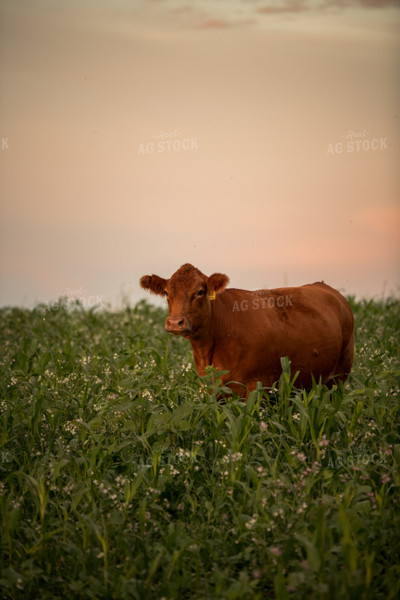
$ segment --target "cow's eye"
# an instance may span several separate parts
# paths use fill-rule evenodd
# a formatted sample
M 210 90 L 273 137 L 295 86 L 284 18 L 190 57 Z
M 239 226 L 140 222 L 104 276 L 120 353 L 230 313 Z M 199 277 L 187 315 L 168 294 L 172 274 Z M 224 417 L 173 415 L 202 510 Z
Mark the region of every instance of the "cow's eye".
M 203 290 L 205 289 L 201 289 L 197 292 L 197 296 L 199 297 L 204 296 L 205 291 Z

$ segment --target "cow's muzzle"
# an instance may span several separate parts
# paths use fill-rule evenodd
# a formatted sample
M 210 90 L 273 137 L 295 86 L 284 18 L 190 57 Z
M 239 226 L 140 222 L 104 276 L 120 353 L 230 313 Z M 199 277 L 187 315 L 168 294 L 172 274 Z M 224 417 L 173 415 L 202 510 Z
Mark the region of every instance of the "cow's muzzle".
M 165 328 L 167 332 L 177 335 L 186 335 L 190 332 L 190 328 L 188 320 L 184 317 L 167 317 L 165 324 Z

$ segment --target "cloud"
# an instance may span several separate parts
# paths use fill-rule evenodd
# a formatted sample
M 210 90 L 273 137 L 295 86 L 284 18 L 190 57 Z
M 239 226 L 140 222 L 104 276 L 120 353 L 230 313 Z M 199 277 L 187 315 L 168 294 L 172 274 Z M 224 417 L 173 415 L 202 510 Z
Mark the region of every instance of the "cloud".
M 222 19 L 208 19 L 207 21 L 203 22 L 201 26 L 202 28 L 211 29 L 218 29 L 227 28 L 231 26 L 231 24 L 229 21 Z
M 373 12 L 380 9 L 400 7 L 400 0 L 281 0 L 277 1 L 271 0 L 236 0 L 234 4 L 225 0 L 221 0 L 218 4 L 207 2 L 196 4 L 189 4 L 187 0 L 178 0 L 174 2 L 167 0 L 147 0 L 144 10 L 145 14 L 148 6 L 158 7 L 149 11 L 162 17 L 173 18 L 177 25 L 184 28 L 216 31 L 236 29 L 246 27 L 256 26 L 261 21 L 267 21 L 279 18 L 296 18 L 300 20 L 301 16 L 321 15 L 348 11 L 354 9 L 367 13 Z
M 271 15 L 289 13 L 296 13 L 308 11 L 311 7 L 301 0 L 295 1 L 291 0 L 277 7 L 276 3 L 256 9 L 259 14 L 267 14 Z
M 201 28 L 206 29 L 224 29 L 236 27 L 240 27 L 253 24 L 256 22 L 252 19 L 242 19 L 230 20 L 218 18 L 211 18 L 206 20 L 201 24 Z
M 364 8 L 370 8 L 383 9 L 391 7 L 400 8 L 400 4 L 399 0 L 353 0 L 349 2 L 348 0 L 329 0 L 328 4 L 327 2 L 328 7 L 345 8 L 357 7 L 358 6 Z M 323 8 L 323 5 L 320 6 Z
M 284 0 L 278 6 L 276 2 L 267 4 L 257 9 L 256 13 L 267 15 L 290 14 L 295 14 L 307 12 L 314 12 L 321 11 L 332 8 L 342 9 L 356 7 L 378 9 L 383 9 L 391 7 L 400 8 L 400 4 L 399 0 L 354 0 L 350 1 L 346 0 L 329 0 L 326 2 L 313 2 L 309 0 Z
M 367 233 L 375 236 L 380 235 L 384 241 L 400 247 L 400 241 L 398 233 L 400 229 L 400 206 L 387 204 L 383 206 L 373 206 L 367 207 L 355 213 L 352 218 L 352 222 L 357 226 L 363 228 Z
M 357 0 L 357 3 L 364 7 L 369 8 L 384 8 L 391 7 L 400 8 L 400 4 L 399 0 Z

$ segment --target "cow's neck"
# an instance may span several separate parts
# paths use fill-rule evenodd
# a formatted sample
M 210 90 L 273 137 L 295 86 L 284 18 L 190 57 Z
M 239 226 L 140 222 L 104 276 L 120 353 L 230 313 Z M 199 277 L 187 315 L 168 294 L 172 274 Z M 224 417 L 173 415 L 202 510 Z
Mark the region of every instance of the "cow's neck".
M 213 350 L 213 344 L 210 344 L 210 341 L 202 340 L 191 340 L 194 361 L 196 368 L 197 373 L 201 376 L 204 376 L 206 367 L 212 364 Z
M 211 306 L 211 312 L 209 326 L 203 332 L 201 339 L 190 340 L 192 347 L 194 360 L 197 372 L 200 376 L 204 376 L 206 367 L 212 365 L 217 369 L 222 367 L 219 365 L 213 365 L 214 352 L 218 341 L 220 324 L 220 318 L 219 311 L 217 309 L 217 303 L 222 300 L 217 296 L 216 300 L 213 300 Z

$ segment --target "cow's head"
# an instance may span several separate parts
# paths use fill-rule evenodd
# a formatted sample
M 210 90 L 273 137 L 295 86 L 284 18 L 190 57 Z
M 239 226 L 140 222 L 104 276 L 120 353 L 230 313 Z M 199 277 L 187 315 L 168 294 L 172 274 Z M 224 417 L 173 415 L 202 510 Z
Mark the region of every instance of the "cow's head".
M 166 320 L 165 325 L 166 330 L 171 333 L 194 339 L 200 338 L 207 328 L 212 308 L 212 303 L 215 299 L 216 295 L 224 291 L 229 282 L 229 278 L 224 274 L 216 273 L 208 277 L 198 269 L 189 264 L 185 264 L 167 280 L 156 275 L 145 275 L 140 280 L 140 286 L 152 293 L 167 297 L 169 308 L 169 315 Z

